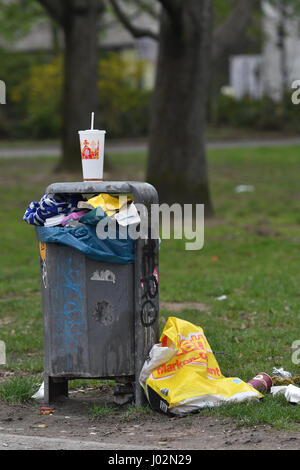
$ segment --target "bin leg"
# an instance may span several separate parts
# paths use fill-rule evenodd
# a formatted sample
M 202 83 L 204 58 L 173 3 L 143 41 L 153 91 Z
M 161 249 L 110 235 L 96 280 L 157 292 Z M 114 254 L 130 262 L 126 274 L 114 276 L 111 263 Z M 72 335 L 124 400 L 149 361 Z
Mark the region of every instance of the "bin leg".
M 134 397 L 134 390 L 133 385 L 131 381 L 125 379 L 116 385 L 114 389 L 114 403 L 118 405 L 122 405 L 133 402 Z
M 136 407 L 142 407 L 147 405 L 148 403 L 143 389 L 139 383 L 140 382 L 138 382 L 134 384 L 135 390 L 135 403 Z
M 49 404 L 54 401 L 61 396 L 68 397 L 68 380 L 66 379 L 54 378 L 49 376 L 45 376 L 44 379 L 44 402 L 45 404 Z

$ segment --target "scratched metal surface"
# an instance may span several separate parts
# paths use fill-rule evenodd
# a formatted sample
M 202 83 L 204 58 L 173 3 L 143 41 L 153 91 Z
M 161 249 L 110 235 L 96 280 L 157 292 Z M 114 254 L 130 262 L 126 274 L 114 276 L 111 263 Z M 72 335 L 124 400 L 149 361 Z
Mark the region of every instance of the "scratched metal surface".
M 45 341 L 45 368 L 50 377 L 108 377 L 134 375 L 134 328 L 133 265 L 120 265 L 98 262 L 87 257 L 70 247 L 52 243 L 47 245 L 46 257 L 42 271 L 42 294 L 43 302 Z
M 157 311 L 157 317 L 153 325 L 144 326 L 141 321 L 143 298 L 144 293 L 141 284 L 144 268 L 142 252 L 146 240 L 138 239 L 135 243 L 135 264 L 119 269 L 122 280 L 121 297 L 114 298 L 115 294 L 107 288 L 108 283 L 103 283 L 106 287 L 98 292 L 100 301 L 91 296 L 87 277 L 92 271 L 86 266 L 92 266 L 89 259 L 81 255 L 76 254 L 77 261 L 82 263 L 84 269 L 79 269 L 80 273 L 73 273 L 74 279 L 79 276 L 80 282 L 84 283 L 82 306 L 79 300 L 77 286 L 73 286 L 69 291 L 75 288 L 74 294 L 77 304 L 77 313 L 73 312 L 75 320 L 71 320 L 71 313 L 67 311 L 59 317 L 64 318 L 63 326 L 57 327 L 63 323 L 56 323 L 56 329 L 64 331 L 62 344 L 53 343 L 53 329 L 55 324 L 53 319 L 52 300 L 59 298 L 60 311 L 64 312 L 64 303 L 60 294 L 54 294 L 49 295 L 44 284 L 48 282 L 47 265 L 52 266 L 48 250 L 48 263 L 41 260 L 41 273 L 43 297 L 43 311 L 45 327 L 44 339 L 45 343 L 45 385 L 49 376 L 70 378 L 75 377 L 96 377 L 117 375 L 122 376 L 126 375 L 135 376 L 135 402 L 137 406 L 141 406 L 145 400 L 144 392 L 138 380 L 141 369 L 152 346 L 159 341 L 159 295 L 152 299 Z M 123 194 L 132 194 L 135 203 L 142 203 L 149 209 L 152 204 L 158 204 L 158 195 L 156 189 L 148 183 L 131 181 L 105 181 L 101 182 L 64 182 L 51 184 L 45 191 L 49 194 L 94 194 L 98 193 Z M 112 349 L 110 317 L 121 309 L 125 309 L 120 317 L 125 321 L 119 321 L 120 330 L 114 329 L 114 336 L 116 340 Z M 155 270 L 159 273 L 159 242 L 155 239 Z M 62 282 L 54 282 L 51 274 L 51 290 L 58 291 L 62 289 Z M 48 391 L 46 384 L 46 401 L 54 392 L 57 385 L 52 384 Z M 62 257 L 60 263 L 64 263 L 66 253 L 55 254 L 52 261 L 55 265 L 57 257 Z M 117 301 L 119 308 L 115 311 L 108 305 Z M 98 315 L 98 322 L 102 327 L 91 321 L 91 316 L 95 319 Z M 68 354 L 68 361 L 62 352 L 64 347 Z M 76 334 L 71 336 L 69 331 L 71 327 Z M 67 372 L 66 368 L 72 369 L 78 372 Z M 94 308 L 95 302 L 97 306 L 91 311 L 90 302 Z M 154 223 L 149 216 L 150 227 Z M 108 361 L 107 356 L 116 358 Z M 53 357 L 58 365 L 54 367 Z M 109 300 L 104 296 L 109 292 Z M 148 269 L 147 275 L 153 274 Z M 122 348 L 119 344 L 122 337 Z M 87 350 L 91 351 L 87 358 Z M 74 270 L 79 271 L 74 265 Z M 98 336 L 97 331 L 102 333 Z

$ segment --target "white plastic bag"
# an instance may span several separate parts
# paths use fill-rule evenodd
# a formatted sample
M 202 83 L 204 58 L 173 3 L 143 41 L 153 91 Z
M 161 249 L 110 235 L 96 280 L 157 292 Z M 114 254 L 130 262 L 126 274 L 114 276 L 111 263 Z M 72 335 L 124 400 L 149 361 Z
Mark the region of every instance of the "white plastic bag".
M 284 395 L 288 402 L 295 404 L 300 404 L 300 387 L 298 387 L 292 384 L 291 384 L 287 386 L 275 386 L 271 388 L 271 393 L 273 396 L 280 395 Z
M 175 355 L 177 351 L 175 347 L 163 347 L 160 343 L 154 345 L 150 351 L 149 356 L 146 360 L 140 373 L 139 381 L 143 388 L 145 388 L 146 381 L 151 374 L 156 368 L 172 359 Z
M 43 382 L 39 389 L 31 398 L 33 399 L 42 400 L 44 397 L 44 382 Z

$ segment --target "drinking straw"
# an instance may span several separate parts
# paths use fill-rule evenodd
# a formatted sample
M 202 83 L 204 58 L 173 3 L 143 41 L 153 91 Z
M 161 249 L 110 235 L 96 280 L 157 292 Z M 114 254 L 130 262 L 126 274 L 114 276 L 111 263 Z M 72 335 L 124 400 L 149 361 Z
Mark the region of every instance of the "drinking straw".
M 94 126 L 94 112 L 92 112 L 91 117 L 91 130 L 93 130 Z

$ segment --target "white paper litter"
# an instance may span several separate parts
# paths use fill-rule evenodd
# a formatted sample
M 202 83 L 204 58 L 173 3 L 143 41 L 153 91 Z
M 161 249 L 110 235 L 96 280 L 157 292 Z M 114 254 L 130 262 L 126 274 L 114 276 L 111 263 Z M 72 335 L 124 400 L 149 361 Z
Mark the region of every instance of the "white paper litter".
M 239 185 L 235 187 L 235 191 L 236 193 L 253 192 L 255 191 L 255 187 L 251 185 Z
M 130 206 L 118 212 L 114 215 L 114 217 L 118 222 L 121 226 L 126 226 L 138 223 L 140 223 L 140 217 L 136 208 L 134 204 L 132 203 L 131 202 Z
M 222 296 L 217 297 L 216 300 L 222 301 L 227 299 L 227 296 L 226 295 L 222 295 Z
M 0 340 L 0 365 L 5 365 L 6 363 L 6 346 L 4 341 Z
M 33 399 L 37 399 L 37 400 L 45 398 L 44 397 L 44 382 L 43 382 L 39 389 L 31 398 Z

